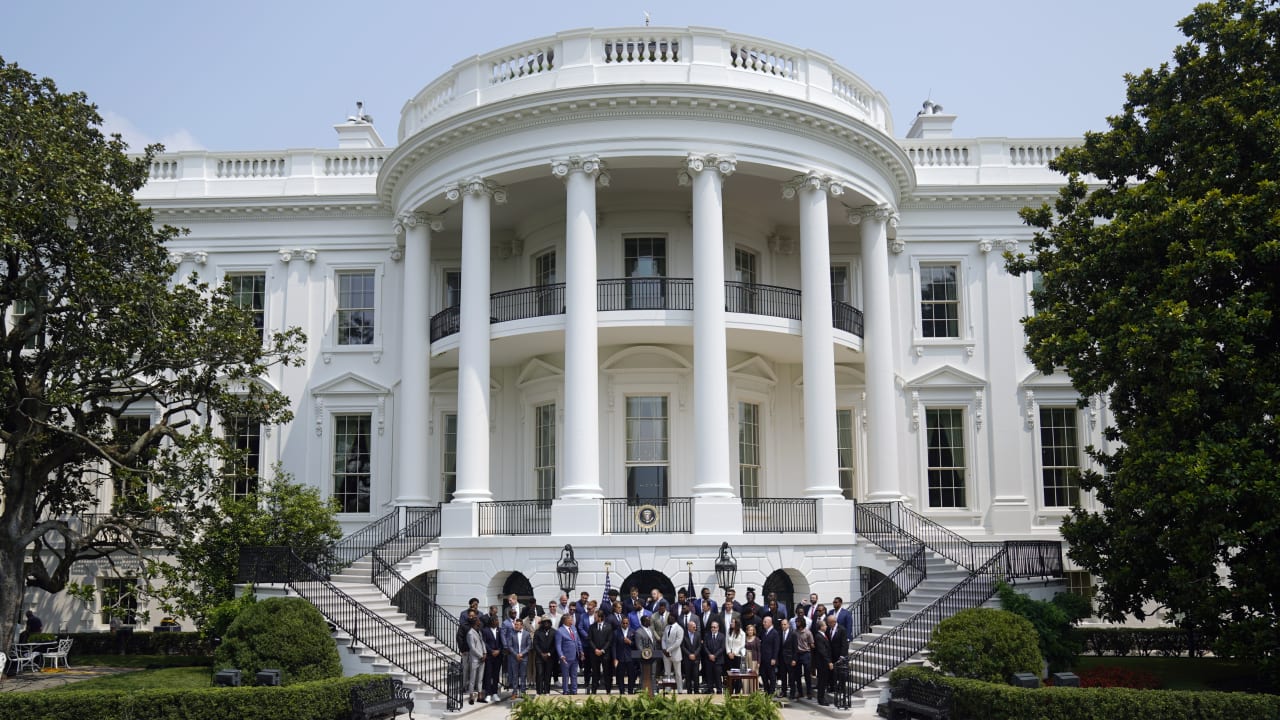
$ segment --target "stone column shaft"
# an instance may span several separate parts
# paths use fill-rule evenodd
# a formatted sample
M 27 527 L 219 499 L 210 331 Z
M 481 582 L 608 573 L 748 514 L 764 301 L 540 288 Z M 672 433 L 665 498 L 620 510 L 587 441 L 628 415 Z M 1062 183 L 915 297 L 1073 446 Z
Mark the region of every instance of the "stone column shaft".
M 896 501 L 902 497 L 898 468 L 897 423 L 895 419 L 895 392 L 892 345 L 891 302 L 887 224 L 892 214 L 891 207 L 875 206 L 851 212 L 849 219 L 860 226 L 863 293 L 864 330 L 863 341 L 865 365 L 868 463 L 868 501 Z
M 398 490 L 395 502 L 400 506 L 421 506 L 429 503 L 428 444 L 425 440 L 430 410 L 429 391 L 430 353 L 428 289 L 430 285 L 430 252 L 431 232 L 441 230 L 441 221 L 422 213 L 413 212 L 398 216 L 396 226 L 406 234 L 403 258 L 401 383 L 398 411 L 397 442 Z

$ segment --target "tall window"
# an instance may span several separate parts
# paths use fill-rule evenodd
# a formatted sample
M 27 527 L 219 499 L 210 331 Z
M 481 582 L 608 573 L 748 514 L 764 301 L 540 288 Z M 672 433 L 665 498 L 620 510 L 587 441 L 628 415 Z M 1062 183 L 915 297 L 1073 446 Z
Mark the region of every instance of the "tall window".
M 462 274 L 460 270 L 446 270 L 444 274 L 445 275 L 443 307 L 448 308 L 460 306 Z
M 637 237 L 625 239 L 624 250 L 624 270 L 627 278 L 626 309 L 659 309 L 665 307 L 665 290 L 662 278 L 666 277 L 666 239 L 662 237 Z
M 669 445 L 668 440 L 668 398 L 664 396 L 637 396 L 626 398 L 626 465 L 628 498 L 634 502 L 665 502 L 668 486 Z
M 1084 598 L 1089 601 L 1092 609 L 1094 597 L 1096 593 L 1096 588 L 1093 582 L 1092 576 L 1087 571 L 1065 571 L 1064 576 L 1067 583 L 1067 592 Z
M 960 337 L 959 324 L 960 314 L 958 284 L 959 266 L 954 264 L 944 265 L 921 265 L 920 270 L 922 337 L 947 338 L 956 338 Z
M 937 508 L 967 508 L 965 478 L 966 474 L 964 438 L 964 410 L 955 408 L 926 409 L 927 437 L 927 449 L 929 506 Z
M 458 417 L 456 413 L 448 413 L 443 416 L 443 431 L 441 452 L 442 494 L 445 503 L 451 502 L 456 491 L 457 449 Z
M 11 309 L 12 320 L 11 327 L 16 328 L 23 317 L 35 311 L 35 304 L 31 299 L 24 297 L 19 297 L 14 299 Z M 35 350 L 38 346 L 43 344 L 44 336 L 43 330 L 38 333 L 34 333 L 23 342 L 23 349 L 28 350 Z
M 373 345 L 375 332 L 375 274 L 371 271 L 352 271 L 337 273 L 338 297 L 337 339 L 338 345 Z
M 112 468 L 114 499 L 117 506 L 124 504 L 134 505 L 142 503 L 147 499 L 147 489 L 146 473 L 151 460 L 154 456 L 154 450 L 149 448 L 140 452 L 135 461 L 136 470 L 118 467 Z M 151 428 L 151 417 L 143 415 L 128 415 L 117 418 L 114 442 L 119 452 L 123 452 Z
M 228 275 L 227 280 L 230 286 L 231 298 L 233 303 L 238 307 L 251 313 L 254 328 L 261 334 L 265 331 L 265 273 L 238 273 Z
M 371 416 L 367 414 L 343 414 L 334 416 L 334 450 L 333 461 L 334 495 L 341 513 L 366 513 L 370 511 L 371 489 Z
M 555 494 L 556 446 L 556 406 L 554 402 L 534 407 L 535 427 L 534 457 L 535 497 L 539 500 L 552 500 Z
M 855 476 L 854 467 L 853 411 L 849 409 L 837 410 L 837 444 L 839 484 L 845 499 L 854 499 L 854 480 Z
M 730 304 L 728 308 L 729 312 L 756 313 L 758 289 L 754 287 L 758 281 L 758 259 L 756 254 L 736 247 L 734 254 L 734 280 L 743 285 L 735 287 L 728 297 Z
M 1073 407 L 1041 407 L 1039 413 L 1042 477 L 1044 505 L 1048 507 L 1071 507 L 1079 504 L 1080 489 L 1078 484 L 1079 464 L 1079 447 L 1077 433 L 1077 410 Z
M 556 254 L 554 250 L 550 250 L 534 257 L 533 262 L 534 285 L 542 289 L 538 291 L 538 310 L 541 315 L 557 314 L 562 311 L 564 303 L 563 297 L 557 297 L 562 293 L 557 293 L 555 288 L 549 287 L 556 284 Z
M 261 446 L 261 423 L 246 416 L 233 416 L 224 428 L 227 442 L 238 454 L 235 463 L 227 474 L 227 479 L 231 494 L 235 497 L 246 497 L 257 492 L 260 474 Z
M 133 625 L 137 623 L 137 580 L 132 578 L 109 577 L 100 579 L 101 611 L 101 622 L 109 625 L 113 617 L 119 618 L 125 624 Z
M 739 415 L 739 479 L 740 497 L 745 500 L 759 498 L 760 494 L 761 451 L 760 446 L 760 408 L 758 404 L 740 402 L 738 407 Z
M 851 297 L 848 266 L 832 266 L 830 269 L 832 301 L 851 304 Z

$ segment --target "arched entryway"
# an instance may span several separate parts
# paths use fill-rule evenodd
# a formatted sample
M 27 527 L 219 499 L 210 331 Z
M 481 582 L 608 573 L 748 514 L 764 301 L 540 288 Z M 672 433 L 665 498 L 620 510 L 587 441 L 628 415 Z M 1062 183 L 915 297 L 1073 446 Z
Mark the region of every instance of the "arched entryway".
M 531 583 L 523 573 L 516 571 L 510 573 L 504 581 L 499 599 L 499 601 L 513 593 L 517 595 L 521 604 L 526 604 L 534 602 L 534 595 Z
M 789 574 L 783 569 L 778 569 L 768 576 L 762 588 L 761 595 L 758 601 L 762 604 L 766 604 L 771 592 L 776 594 L 777 600 L 786 607 L 788 614 L 794 613 L 795 605 L 795 586 Z
M 676 592 L 673 583 L 667 576 L 655 570 L 639 570 L 627 576 L 619 586 L 619 593 L 626 596 L 633 585 L 638 588 L 641 597 L 648 598 L 652 589 L 657 589 L 669 600 L 674 600 Z

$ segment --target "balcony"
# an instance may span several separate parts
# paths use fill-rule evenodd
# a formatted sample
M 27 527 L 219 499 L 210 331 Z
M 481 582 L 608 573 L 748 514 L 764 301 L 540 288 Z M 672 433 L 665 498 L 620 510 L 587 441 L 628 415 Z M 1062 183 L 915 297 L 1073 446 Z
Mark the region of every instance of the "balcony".
M 605 279 L 597 281 L 597 311 L 612 312 L 635 310 L 693 310 L 693 279 L 655 277 L 640 278 Z M 801 320 L 801 292 L 795 289 L 737 282 L 725 282 L 725 310 L 729 312 L 796 320 Z M 491 295 L 490 323 L 494 324 L 538 317 L 558 315 L 565 313 L 565 285 L 558 283 L 499 292 Z M 837 300 L 832 307 L 834 328 L 861 337 L 863 333 L 863 312 Z M 453 306 L 434 315 L 430 321 L 430 338 L 433 342 L 457 333 L 460 328 L 459 306 Z

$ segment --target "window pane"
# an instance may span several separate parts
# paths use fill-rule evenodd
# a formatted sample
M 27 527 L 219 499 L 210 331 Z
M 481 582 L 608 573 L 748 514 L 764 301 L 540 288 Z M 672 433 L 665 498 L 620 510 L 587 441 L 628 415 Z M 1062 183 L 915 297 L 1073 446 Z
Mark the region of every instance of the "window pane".
M 964 428 L 963 410 L 954 408 L 926 409 L 929 507 L 948 507 L 959 508 L 966 507 Z
M 847 499 L 854 499 L 853 416 L 852 409 L 837 410 L 837 445 L 839 480 L 843 495 Z
M 338 503 L 340 512 L 355 513 L 365 513 L 370 511 L 371 481 L 371 419 L 368 414 L 334 415 L 335 440 L 334 451 L 334 496 Z
M 667 493 L 668 431 L 668 398 L 664 396 L 638 396 L 626 398 L 627 417 L 626 422 L 626 453 L 628 497 L 639 502 L 665 498 Z
M 739 447 L 740 497 L 745 499 L 760 498 L 760 430 L 759 419 L 760 409 L 758 404 L 746 403 L 739 403 Z
M 249 311 L 252 315 L 254 328 L 261 334 L 265 330 L 265 273 L 243 273 L 228 276 L 232 301 L 237 307 Z
M 445 287 L 444 308 L 456 307 L 460 305 L 461 279 L 461 271 L 455 270 L 445 271 Z
M 844 266 L 834 266 L 830 268 L 831 278 L 831 284 L 832 300 L 837 302 L 850 303 L 850 298 L 848 268 Z
M 444 431 L 442 439 L 442 495 L 446 503 L 451 502 L 456 491 L 457 441 L 457 413 L 448 413 L 443 416 Z
M 936 337 L 955 338 L 959 337 L 959 299 L 957 279 L 958 273 L 958 265 L 920 266 L 921 297 L 921 328 L 923 337 Z
M 231 494 L 236 497 L 243 497 L 257 492 L 260 473 L 261 425 L 257 420 L 251 420 L 246 416 L 235 416 L 228 421 L 224 429 L 226 440 L 239 455 L 235 464 L 229 468 L 226 476 Z
M 1045 507 L 1071 507 L 1079 504 L 1079 448 L 1077 436 L 1077 410 L 1073 407 L 1042 407 L 1039 413 L 1043 494 Z
M 555 465 L 556 443 L 555 428 L 556 405 L 551 403 L 536 407 L 534 411 L 536 425 L 535 432 L 535 454 L 534 463 L 535 485 L 535 498 L 542 500 L 551 500 L 555 494 Z
M 375 331 L 375 280 L 373 271 L 360 271 L 358 272 L 345 272 L 337 274 L 338 297 L 337 337 L 339 345 L 364 345 L 373 344 Z

